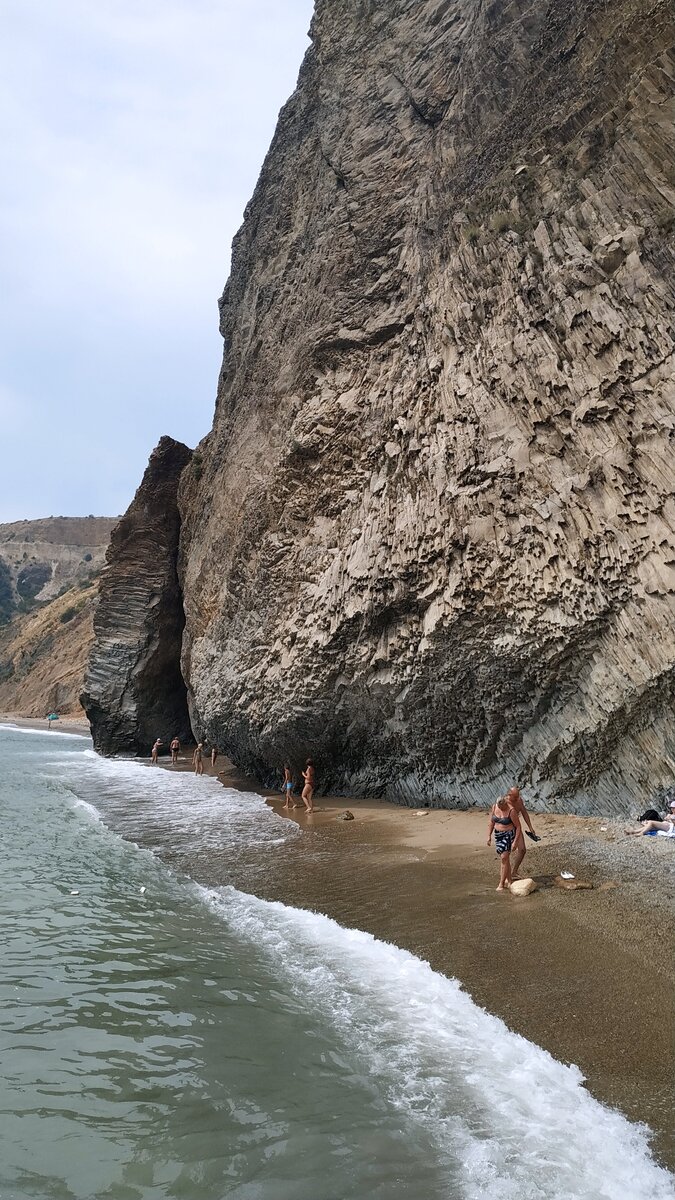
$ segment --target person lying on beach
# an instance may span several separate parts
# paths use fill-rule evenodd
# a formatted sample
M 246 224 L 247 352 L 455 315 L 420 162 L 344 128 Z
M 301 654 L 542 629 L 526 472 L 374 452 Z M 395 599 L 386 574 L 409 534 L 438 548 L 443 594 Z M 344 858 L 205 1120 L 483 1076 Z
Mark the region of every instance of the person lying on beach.
M 158 737 L 152 747 L 151 754 L 151 763 L 157 765 L 158 761 L 158 756 L 159 748 L 163 745 L 162 741 Z
M 653 832 L 660 833 L 667 837 L 675 837 L 675 813 L 672 819 L 643 821 L 640 828 L 636 830 L 624 830 L 625 834 L 629 836 L 638 836 Z
M 500 880 L 496 891 L 502 891 L 508 889 L 512 881 L 510 854 L 519 834 L 522 835 L 518 813 L 511 803 L 510 795 L 508 794 L 499 798 L 492 808 L 490 813 L 487 845 L 490 846 L 494 831 L 496 852 L 500 860 Z
M 174 737 L 170 744 L 171 757 L 172 765 L 176 765 L 178 761 L 178 757 L 181 747 L 178 737 Z
M 531 820 L 518 787 L 513 786 L 507 793 L 507 797 L 512 807 L 528 826 L 529 836 L 535 841 L 539 840 L 532 825 Z M 523 828 L 519 825 L 519 833 L 514 843 L 513 852 L 513 860 L 511 866 L 511 879 L 517 878 L 518 872 L 526 853 Z
M 284 774 L 282 789 L 285 800 L 283 808 L 288 810 L 291 806 L 291 802 L 293 791 L 293 779 L 290 766 L 287 762 L 283 767 Z
M 315 788 L 315 773 L 313 760 L 308 759 L 306 765 L 306 769 L 302 772 L 302 776 L 305 782 L 301 795 L 303 801 L 307 812 L 312 814 L 313 810 L 313 796 Z
M 196 775 L 203 775 L 203 743 L 201 742 L 197 744 L 197 745 L 193 753 L 193 760 L 194 771 Z

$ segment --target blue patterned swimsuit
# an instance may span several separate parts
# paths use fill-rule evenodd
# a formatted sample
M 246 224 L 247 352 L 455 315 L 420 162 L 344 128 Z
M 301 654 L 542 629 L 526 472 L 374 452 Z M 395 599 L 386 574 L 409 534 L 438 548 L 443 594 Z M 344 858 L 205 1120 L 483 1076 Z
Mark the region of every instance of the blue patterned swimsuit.
M 491 817 L 494 826 L 498 824 L 511 826 L 511 829 L 500 829 L 494 828 L 495 846 L 497 855 L 510 852 L 512 848 L 516 832 L 510 813 L 508 817 L 497 817 L 492 812 Z

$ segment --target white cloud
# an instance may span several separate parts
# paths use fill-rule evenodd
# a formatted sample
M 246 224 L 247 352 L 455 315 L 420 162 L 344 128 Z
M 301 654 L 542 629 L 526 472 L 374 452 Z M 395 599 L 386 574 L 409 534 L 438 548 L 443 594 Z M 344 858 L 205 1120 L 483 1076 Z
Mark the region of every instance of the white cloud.
M 142 391 L 176 392 L 165 408 L 167 433 L 185 421 L 178 397 L 180 382 L 191 399 L 193 442 L 210 424 L 218 355 L 216 301 L 227 277 L 230 243 L 255 182 L 281 104 L 292 89 L 305 46 L 311 0 L 249 0 L 243 5 L 232 0 L 61 0 L 4 0 L 0 78 L 0 241 L 4 277 L 0 313 L 3 339 L 0 384 L 39 410 L 48 401 L 63 413 L 64 452 L 75 440 L 76 424 L 90 424 L 90 379 L 100 378 L 99 399 L 108 423 L 138 417 L 137 398 L 128 402 L 128 372 L 114 366 L 129 347 Z M 40 500 L 13 479 L 14 498 L 31 507 Z M 119 469 L 129 496 L 136 484 L 120 454 Z M 157 428 L 142 449 L 147 452 L 164 428 Z M 114 359 L 106 342 L 112 335 L 117 345 Z M 168 341 L 171 375 L 164 371 Z M 79 509 L 93 511 L 85 494 Z

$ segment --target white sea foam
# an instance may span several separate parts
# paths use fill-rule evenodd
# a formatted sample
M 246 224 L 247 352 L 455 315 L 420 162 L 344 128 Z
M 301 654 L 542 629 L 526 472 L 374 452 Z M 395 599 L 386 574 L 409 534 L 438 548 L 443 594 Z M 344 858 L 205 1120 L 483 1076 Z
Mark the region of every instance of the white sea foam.
M 324 916 L 264 901 L 232 889 L 198 889 L 235 934 L 268 955 L 276 971 L 308 1006 L 330 1014 L 337 1034 L 361 1058 L 365 1072 L 378 1076 L 390 1103 L 414 1126 L 418 1122 L 437 1144 L 439 1159 L 461 1173 L 464 1200 L 673 1200 L 675 1179 L 651 1159 L 646 1131 L 597 1101 L 585 1090 L 579 1069 L 561 1064 L 476 1005 L 456 981 L 440 975 L 412 954 L 359 931 L 346 929 Z
M 260 795 L 223 787 L 217 778 L 152 766 L 133 760 L 103 758 L 88 748 L 83 753 L 64 757 L 53 765 L 56 772 L 72 786 L 79 797 L 93 804 L 116 828 L 123 821 L 125 838 L 144 841 L 157 829 L 158 843 L 199 845 L 204 851 L 250 847 L 271 848 L 301 835 L 299 827 L 275 813 Z
M 99 810 L 93 805 L 84 799 L 76 798 L 73 805 L 74 808 L 81 809 L 88 813 L 89 816 L 98 821 L 102 820 L 102 816 Z

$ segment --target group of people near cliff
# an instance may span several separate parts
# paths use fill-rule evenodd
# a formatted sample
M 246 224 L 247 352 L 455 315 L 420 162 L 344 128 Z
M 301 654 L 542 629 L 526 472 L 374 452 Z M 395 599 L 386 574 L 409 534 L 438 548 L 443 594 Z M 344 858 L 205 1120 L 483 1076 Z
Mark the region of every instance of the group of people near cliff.
M 284 763 L 283 774 L 283 783 L 282 788 L 285 802 L 283 808 L 287 810 L 304 807 L 309 814 L 314 811 L 313 800 L 316 783 L 315 767 L 312 759 L 308 758 L 304 769 L 301 773 L 304 784 L 301 794 L 302 804 L 293 803 L 293 797 L 295 786 L 292 770 L 289 763 Z
M 199 741 L 192 754 L 192 764 L 195 774 L 203 775 L 204 741 Z M 179 739 L 176 735 L 169 744 L 172 765 L 177 765 L 182 746 Z M 160 752 L 164 744 L 162 740 L 157 737 L 151 751 L 151 763 L 157 765 Z M 211 745 L 210 751 L 211 765 L 214 769 L 220 752 L 215 745 Z
M 533 827 L 519 789 L 514 786 L 495 802 L 490 813 L 487 846 L 491 845 L 494 836 L 495 847 L 500 866 L 500 877 L 497 891 L 507 890 L 516 878 L 526 853 L 525 834 L 535 842 L 540 840 Z M 527 826 L 527 830 L 523 831 L 521 823 L 521 817 Z

